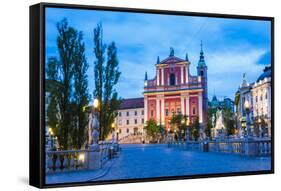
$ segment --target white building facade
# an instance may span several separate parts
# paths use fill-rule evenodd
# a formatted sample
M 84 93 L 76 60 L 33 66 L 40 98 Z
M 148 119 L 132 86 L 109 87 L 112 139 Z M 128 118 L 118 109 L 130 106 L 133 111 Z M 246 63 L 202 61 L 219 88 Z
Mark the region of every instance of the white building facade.
M 118 114 L 115 120 L 116 130 L 118 140 L 122 141 L 122 140 L 133 137 L 138 137 L 137 143 L 142 141 L 142 137 L 144 137 L 144 107 L 144 98 L 142 97 L 143 98 L 124 99 L 121 104 L 121 105 L 118 110 Z
M 242 126 L 245 122 L 246 116 L 246 110 L 244 106 L 246 100 L 250 106 L 250 112 L 251 126 L 254 130 L 259 132 L 260 136 L 271 136 L 271 66 L 267 66 L 263 72 L 255 82 L 250 84 L 246 82 L 245 76 L 243 82 L 239 87 L 238 92 L 240 96 L 239 103 L 236 109 L 238 114 L 238 118 Z

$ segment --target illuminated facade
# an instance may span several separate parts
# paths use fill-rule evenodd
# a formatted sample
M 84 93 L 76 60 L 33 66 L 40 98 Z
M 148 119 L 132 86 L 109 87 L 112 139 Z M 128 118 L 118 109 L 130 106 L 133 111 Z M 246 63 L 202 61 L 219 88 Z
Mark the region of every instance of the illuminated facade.
M 152 118 L 156 120 L 158 124 L 164 125 L 168 131 L 170 127 L 169 121 L 173 114 L 182 114 L 188 116 L 190 121 L 192 121 L 198 117 L 200 123 L 203 130 L 206 122 L 208 102 L 207 79 L 207 67 L 205 63 L 204 54 L 201 43 L 201 49 L 199 61 L 197 67 L 197 75 L 190 75 L 190 64 L 187 54 L 185 60 L 174 56 L 174 51 L 172 47 L 169 57 L 161 61 L 158 56 L 156 66 L 156 76 L 152 79 L 148 79 L 147 74 L 145 74 L 144 90 L 144 120 L 146 121 Z
M 118 114 L 116 118 L 115 117 L 115 122 L 118 134 L 118 139 L 121 140 L 125 139 L 126 137 L 139 135 L 143 135 L 144 131 L 144 106 L 143 97 L 139 97 L 141 98 L 136 98 L 126 99 L 122 100 L 120 107 L 118 109 Z M 141 139 L 136 142 L 141 142 Z
M 240 97 L 239 103 L 237 107 L 238 115 L 238 119 L 240 119 L 241 123 L 245 122 L 246 113 L 244 105 L 247 100 L 250 106 L 250 113 L 249 113 L 251 120 L 253 126 L 261 126 L 264 128 L 263 133 L 266 135 L 271 136 L 271 66 L 269 66 L 264 68 L 263 72 L 255 82 L 250 84 L 246 82 L 245 76 L 244 74 L 243 82 L 240 86 L 237 93 L 239 93 Z

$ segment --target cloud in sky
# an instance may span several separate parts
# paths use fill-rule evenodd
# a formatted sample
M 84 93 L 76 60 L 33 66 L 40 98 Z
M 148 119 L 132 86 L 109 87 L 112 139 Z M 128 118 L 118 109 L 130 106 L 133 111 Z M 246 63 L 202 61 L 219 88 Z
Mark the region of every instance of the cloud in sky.
M 214 90 L 219 98 L 226 96 L 233 98 L 234 94 L 242 79 L 242 74 L 246 72 L 249 82 L 255 81 L 262 71 L 264 65 L 270 64 L 270 22 L 266 21 L 201 17 L 163 15 L 98 11 L 89 10 L 67 9 L 47 8 L 46 13 L 46 59 L 50 56 L 57 56 L 56 40 L 57 34 L 56 23 L 66 17 L 70 25 L 83 32 L 86 49 L 86 53 L 87 59 L 90 65 L 88 72 L 89 78 L 89 88 L 92 93 L 94 88 L 93 75 L 93 64 L 94 60 L 93 49 L 93 28 L 101 21 L 103 25 L 104 39 L 106 43 L 115 41 L 118 48 L 118 54 L 121 72 L 122 72 L 119 83 L 116 88 L 122 98 L 138 97 L 142 96 L 144 75 L 147 70 L 149 78 L 155 78 L 155 65 L 157 56 L 164 60 L 169 54 L 169 47 L 175 48 L 175 56 L 184 58 L 187 52 L 191 63 L 191 70 L 192 74 L 196 74 L 196 66 L 199 58 L 200 44 L 200 40 L 203 40 L 205 56 L 208 67 L 208 71 L 209 97 L 212 97 Z

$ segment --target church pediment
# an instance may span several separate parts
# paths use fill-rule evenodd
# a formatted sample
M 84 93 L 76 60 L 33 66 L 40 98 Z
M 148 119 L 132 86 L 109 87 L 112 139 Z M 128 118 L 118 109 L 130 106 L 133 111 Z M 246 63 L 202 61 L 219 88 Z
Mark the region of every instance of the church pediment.
M 159 64 L 175 64 L 181 62 L 187 62 L 184 60 L 174 56 L 171 56 L 167 58 L 160 62 Z

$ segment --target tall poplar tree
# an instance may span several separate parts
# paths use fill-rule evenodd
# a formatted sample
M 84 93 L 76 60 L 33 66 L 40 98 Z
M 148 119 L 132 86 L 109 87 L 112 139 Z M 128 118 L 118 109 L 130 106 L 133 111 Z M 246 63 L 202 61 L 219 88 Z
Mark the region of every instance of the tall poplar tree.
M 118 98 L 118 94 L 114 87 L 117 83 L 119 79 L 121 73 L 119 72 L 117 54 L 117 49 L 114 42 L 110 43 L 107 49 L 107 63 L 105 57 L 106 49 L 107 45 L 103 43 L 103 34 L 102 25 L 98 24 L 94 31 L 94 54 L 96 58 L 94 62 L 95 86 L 94 95 L 99 101 L 99 119 L 100 123 L 99 132 L 100 130 L 99 139 L 104 140 L 110 132 L 111 128 L 111 124 L 116 116 L 117 110 L 120 103 L 120 99 Z
M 118 95 L 114 87 L 117 83 L 121 74 L 118 67 L 117 50 L 117 49 L 114 42 L 113 42 L 108 46 L 107 51 L 107 61 L 104 70 L 104 91 L 103 100 L 104 106 L 103 110 L 107 112 L 104 113 L 104 121 L 103 125 L 104 127 L 103 132 L 104 130 L 104 136 L 108 135 L 110 133 L 111 129 L 111 125 L 113 122 L 117 114 L 116 109 L 119 107 L 120 101 L 118 98 Z
M 86 130 L 87 130 L 88 117 L 86 112 L 84 109 L 87 105 L 89 101 L 88 86 L 88 79 L 87 72 L 89 65 L 87 62 L 85 54 L 85 45 L 83 41 L 83 36 L 82 32 L 79 32 L 78 36 L 77 41 L 75 44 L 75 49 L 73 75 L 74 81 L 73 104 L 74 114 L 73 118 L 76 119 L 74 125 L 73 129 L 72 138 L 74 146 L 78 149 L 81 149 L 87 138 L 87 134 Z
M 84 45 L 82 42 L 82 34 L 72 27 L 69 26 L 67 20 L 63 19 L 61 22 L 57 23 L 58 36 L 57 38 L 58 58 L 50 58 L 48 61 L 46 71 L 47 78 L 46 85 L 50 94 L 50 102 L 47 109 L 48 125 L 55 130 L 55 135 L 57 136 L 60 149 L 71 149 L 75 145 L 75 139 L 71 136 L 72 128 L 78 129 L 76 137 L 80 140 L 79 136 L 83 130 L 82 124 L 85 124 L 85 119 L 81 114 L 79 107 L 87 102 L 87 78 L 86 74 L 87 66 L 84 50 Z M 83 140 L 82 140 L 76 141 L 77 147 L 83 142 Z M 75 128 L 72 124 L 76 124 Z M 83 135 L 80 138 L 83 139 Z

